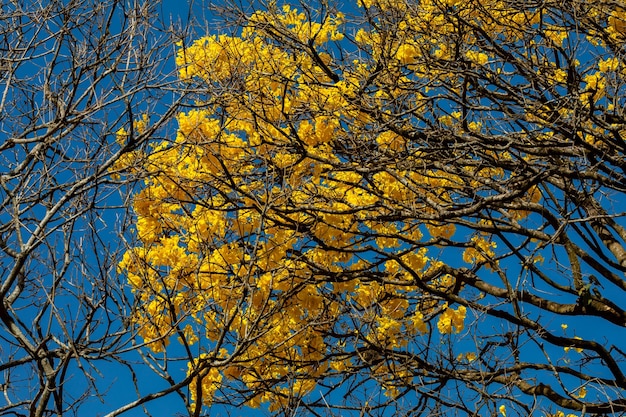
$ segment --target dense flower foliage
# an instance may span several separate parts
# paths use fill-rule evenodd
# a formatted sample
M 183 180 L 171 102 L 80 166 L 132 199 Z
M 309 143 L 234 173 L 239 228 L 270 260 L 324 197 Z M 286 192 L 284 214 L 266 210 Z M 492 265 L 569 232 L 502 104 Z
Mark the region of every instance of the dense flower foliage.
M 117 168 L 145 176 L 143 186 L 134 199 L 137 245 L 129 249 L 120 264 L 139 304 L 131 320 L 152 352 L 164 352 L 177 342 L 189 356 L 190 396 L 197 406 L 226 401 L 220 391 L 235 395 L 251 408 L 266 403 L 273 412 L 307 403 L 307 407 L 331 407 L 339 391 L 349 393 L 376 386 L 385 394 L 368 399 L 367 407 L 401 407 L 400 399 L 417 395 L 416 407 L 453 407 L 465 413 L 473 407 L 504 415 L 516 409 L 531 413 L 530 402 L 516 399 L 519 394 L 547 399 L 544 410 L 625 410 L 613 393 L 599 394 L 603 387 L 626 388 L 626 379 L 608 349 L 559 326 L 570 315 L 590 315 L 623 328 L 626 316 L 617 303 L 595 293 L 597 280 L 624 293 L 624 231 L 609 200 L 624 190 L 623 55 L 626 12 L 614 3 L 427 0 L 361 0 L 355 17 L 320 5 L 319 10 L 272 3 L 246 17 L 239 34 L 207 36 L 177 47 L 180 82 L 202 90 L 193 109 L 178 115 L 178 136 L 129 155 Z M 577 362 L 571 348 L 579 355 L 592 351 L 576 372 L 548 358 L 555 352 Z M 459 399 L 441 392 L 446 385 L 465 388 Z M 546 343 L 536 363 L 519 350 L 536 351 Z M 362 410 L 366 401 L 354 401 L 345 410 Z M 560 382 L 535 380 L 535 372 Z

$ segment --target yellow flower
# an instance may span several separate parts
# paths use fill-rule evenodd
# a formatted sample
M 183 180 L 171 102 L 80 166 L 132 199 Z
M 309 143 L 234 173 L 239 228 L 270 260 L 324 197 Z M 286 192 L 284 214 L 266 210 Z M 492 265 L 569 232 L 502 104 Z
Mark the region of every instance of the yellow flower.
M 556 30 L 547 30 L 543 33 L 550 39 L 558 46 L 562 45 L 564 40 L 568 37 L 568 33 L 566 31 Z
M 461 362 L 465 361 L 469 363 L 470 363 L 476 360 L 477 356 L 476 353 L 472 352 L 468 352 L 466 353 L 461 353 L 458 355 L 457 356 L 457 361 Z
M 116 133 L 116 140 L 119 144 L 123 145 L 126 141 L 127 136 L 128 138 L 128 133 L 122 126 Z
M 439 316 L 439 320 L 437 325 L 440 333 L 445 334 L 449 334 L 453 332 L 458 334 L 463 330 L 464 326 L 464 321 L 467 311 L 465 306 L 458 306 L 460 307 L 456 310 L 447 307 L 443 313 Z
M 499 410 L 500 414 L 504 417 L 506 417 L 506 407 L 505 405 L 501 405 L 499 408 Z
M 399 46 L 396 54 L 396 58 L 403 64 L 408 64 L 414 62 L 418 54 L 418 51 L 415 46 L 406 44 Z
M 618 68 L 619 64 L 618 58 L 612 57 L 605 60 L 600 60 L 598 63 L 598 67 L 601 72 L 607 72 L 614 71 Z
M 466 52 L 466 58 L 475 63 L 482 65 L 486 64 L 488 62 L 489 58 L 485 53 L 470 50 Z

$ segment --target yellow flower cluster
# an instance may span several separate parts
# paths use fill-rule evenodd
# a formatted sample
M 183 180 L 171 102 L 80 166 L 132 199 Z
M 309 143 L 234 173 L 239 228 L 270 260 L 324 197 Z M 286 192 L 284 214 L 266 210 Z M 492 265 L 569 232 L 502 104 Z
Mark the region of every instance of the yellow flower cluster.
M 219 389 L 223 377 L 219 370 L 215 368 L 210 368 L 208 369 L 201 369 L 198 376 L 192 380 L 189 386 L 189 390 L 191 397 L 192 407 L 193 409 L 198 398 L 198 383 L 200 386 L 200 395 L 206 404 L 210 403 L 216 390 Z M 197 367 L 207 358 L 207 354 L 200 354 L 198 358 L 192 363 L 188 363 L 188 372 L 192 372 Z
M 460 306 L 455 310 L 447 306 L 439 318 L 437 325 L 439 332 L 443 334 L 460 333 L 464 328 L 464 326 L 467 310 L 465 306 Z
M 495 255 L 494 250 L 497 246 L 496 242 L 488 240 L 481 236 L 473 236 L 471 239 L 471 245 L 463 252 L 463 260 L 468 263 L 475 264 L 490 263 L 495 261 L 493 259 Z

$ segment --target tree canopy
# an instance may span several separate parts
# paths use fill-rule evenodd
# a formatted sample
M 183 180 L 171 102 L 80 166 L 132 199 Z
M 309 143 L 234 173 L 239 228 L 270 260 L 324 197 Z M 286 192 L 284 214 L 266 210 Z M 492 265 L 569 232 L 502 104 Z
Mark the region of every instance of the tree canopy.
M 400 0 L 359 0 L 353 8 L 320 1 L 296 4 L 271 2 L 224 10 L 233 30 L 177 44 L 177 62 L 181 87 L 195 92 L 193 106 L 177 115 L 178 133 L 130 153 L 114 167 L 120 173 L 144 178 L 133 200 L 136 223 L 131 243 L 120 264 L 137 302 L 130 321 L 153 354 L 186 361 L 190 415 L 216 404 L 263 407 L 282 415 L 626 415 L 623 339 L 626 322 L 626 231 L 624 221 L 626 111 L 625 81 L 626 4 L 620 1 Z M 121 129 L 117 137 L 124 142 L 134 131 Z

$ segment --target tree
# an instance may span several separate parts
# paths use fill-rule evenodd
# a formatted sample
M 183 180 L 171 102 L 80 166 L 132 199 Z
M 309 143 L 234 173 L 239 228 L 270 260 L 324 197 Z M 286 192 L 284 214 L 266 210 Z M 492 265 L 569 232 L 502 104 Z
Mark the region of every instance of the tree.
M 138 301 L 130 319 L 154 355 L 175 355 L 187 361 L 191 415 L 201 415 L 203 406 L 222 404 L 267 408 L 277 415 L 626 415 L 623 341 L 614 336 L 626 327 L 624 304 L 626 261 L 624 218 L 626 114 L 624 97 L 626 6 L 622 1 L 360 0 L 357 7 L 340 9 L 324 1 L 298 4 L 258 3 L 255 10 L 224 8 L 235 31 L 177 44 L 180 82 L 197 92 L 194 107 L 178 114 L 178 134 L 131 155 L 127 169 L 146 178 L 134 201 L 136 243 L 127 249 L 120 265 Z
M 125 389 L 131 388 L 138 354 L 134 355 L 133 335 L 123 320 L 132 306 L 126 284 L 115 275 L 120 249 L 114 227 L 124 226 L 125 200 L 132 187 L 132 178 L 115 178 L 116 164 L 122 163 L 133 150 L 143 147 L 147 138 L 156 136 L 175 111 L 179 94 L 166 91 L 175 78 L 172 64 L 168 75 L 164 59 L 172 50 L 174 31 L 156 19 L 154 2 L 105 0 L 101 1 L 3 1 L 0 16 L 0 265 L 0 414 L 17 416 L 84 415 L 99 400 L 106 400 L 111 410 L 115 403 L 106 395 L 114 381 L 104 368 L 113 367 L 129 381 Z M 121 128 L 134 132 L 134 136 L 115 138 Z M 149 127 L 141 114 L 151 114 Z

